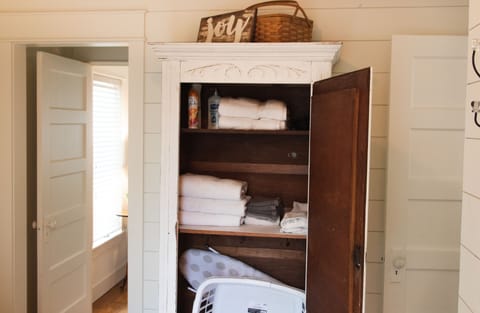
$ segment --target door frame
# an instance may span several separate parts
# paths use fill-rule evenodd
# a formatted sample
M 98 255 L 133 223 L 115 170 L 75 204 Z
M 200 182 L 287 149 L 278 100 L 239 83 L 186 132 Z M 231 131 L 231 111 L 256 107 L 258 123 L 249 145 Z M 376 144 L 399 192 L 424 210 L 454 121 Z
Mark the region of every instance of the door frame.
M 117 40 L 103 38 L 84 40 L 55 40 L 47 41 L 35 39 L 27 41 L 11 41 L 11 88 L 12 132 L 12 161 L 14 165 L 12 171 L 13 189 L 12 218 L 13 222 L 12 251 L 13 255 L 12 274 L 12 312 L 27 313 L 27 242 L 26 233 L 28 229 L 26 221 L 26 201 L 27 197 L 26 180 L 26 124 L 26 96 L 27 92 L 26 83 L 26 47 L 39 46 L 62 47 L 85 46 L 100 47 L 123 46 L 128 47 L 128 69 L 130 78 L 128 90 L 129 124 L 128 168 L 129 182 L 129 203 L 131 208 L 139 208 L 131 210 L 128 222 L 129 231 L 128 242 L 129 283 L 128 308 L 132 312 L 139 312 L 143 310 L 143 178 L 143 115 L 144 53 L 145 45 L 144 38 Z

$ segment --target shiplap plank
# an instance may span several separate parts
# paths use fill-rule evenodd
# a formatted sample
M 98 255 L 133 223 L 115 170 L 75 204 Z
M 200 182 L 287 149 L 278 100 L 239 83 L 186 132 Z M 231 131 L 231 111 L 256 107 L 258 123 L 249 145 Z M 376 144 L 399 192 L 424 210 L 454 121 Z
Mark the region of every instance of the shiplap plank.
M 365 313 L 382 313 L 383 301 L 383 297 L 381 294 L 367 293 L 365 299 Z
M 146 222 L 148 223 L 144 223 L 144 251 L 151 251 L 149 252 L 159 251 L 160 244 L 159 242 L 160 234 L 160 230 L 159 223 L 152 223 Z
M 145 72 L 148 73 L 161 73 L 162 71 L 162 62 L 156 57 L 151 44 L 146 43 L 145 46 Z
M 475 138 L 480 139 L 480 127 L 477 126 L 474 121 L 475 115 L 472 111 L 471 104 L 472 101 L 480 101 L 480 81 L 467 85 L 467 91 L 465 105 L 465 138 Z M 477 120 L 480 124 L 480 117 L 477 113 Z M 480 64 L 480 57 L 479 60 L 479 66 Z
M 144 161 L 147 163 L 160 163 L 161 161 L 161 134 L 155 134 L 157 133 L 152 134 L 148 133 L 144 135 Z
M 478 279 L 480 276 L 480 260 L 469 251 L 462 247 L 461 249 L 460 266 L 460 274 L 459 293 L 460 297 L 464 300 L 468 307 L 471 308 L 473 312 L 480 312 L 480 298 L 478 295 L 478 290 L 480 290 L 480 280 Z
M 140 39 L 144 38 L 144 11 L 106 11 L 74 12 L 58 12 L 59 8 L 55 7 L 55 12 L 25 13 L 6 13 L 0 14 L 0 39 L 13 39 L 42 40 L 51 39 L 55 41 L 59 41 L 63 39 L 74 39 L 81 40 L 85 42 L 89 40 L 99 41 L 103 38 L 106 40 L 111 41 L 117 38 Z
M 161 131 L 161 126 L 160 122 L 161 118 L 161 103 L 145 103 L 144 108 L 144 132 L 147 133 L 160 133 Z M 158 142 L 159 145 L 162 142 Z
M 145 82 L 144 89 L 145 87 L 144 101 L 147 103 L 157 103 L 161 102 L 162 96 L 162 91 L 161 93 L 162 87 L 161 83 L 162 81 L 162 77 L 161 73 L 145 73 Z
M 475 313 L 470 310 L 461 297 L 459 297 L 458 304 L 458 313 Z
M 323 0 L 301 0 L 300 3 L 303 8 L 308 9 L 316 8 L 321 9 L 344 8 L 379 7 L 425 7 L 448 6 L 463 6 L 468 5 L 468 0 L 407 0 L 403 1 L 395 0 L 343 0 L 339 1 Z M 180 2 L 176 1 L 164 1 L 160 3 L 156 0 L 147 0 L 148 8 L 161 10 L 174 11 L 192 10 L 201 10 L 207 8 L 216 8 L 219 14 L 243 9 L 253 4 L 262 1 L 242 0 L 227 0 L 223 1 L 197 0 L 185 0 Z
M 381 73 L 390 72 L 390 65 L 391 43 L 389 39 L 384 41 L 344 41 L 341 50 L 340 58 L 333 68 L 333 72 L 340 73 L 344 73 L 371 66 L 374 73 L 383 72 Z
M 480 257 L 480 235 L 478 227 L 478 223 L 480 220 L 480 198 L 464 193 L 463 196 L 461 237 L 461 241 L 462 245 L 469 249 L 470 251 Z
M 478 161 L 480 158 L 480 140 L 476 139 L 466 139 L 464 143 L 464 168 L 463 187 L 464 191 L 474 195 L 480 197 L 480 184 L 478 183 L 478 179 L 480 176 L 480 166 L 478 166 Z
M 144 221 L 147 222 L 159 222 L 160 220 L 160 193 L 145 193 L 144 196 Z
M 385 200 L 385 185 L 386 181 L 385 174 L 386 171 L 383 169 L 371 169 L 370 172 L 369 198 L 371 200 Z
M 401 33 L 420 34 L 465 35 L 467 31 L 468 7 L 432 7 L 410 8 L 367 8 L 345 9 L 312 9 L 308 11 L 310 18 L 314 20 L 313 41 L 324 40 L 329 41 L 370 40 L 379 41 L 390 41 L 392 35 Z M 218 13 L 218 11 L 206 10 L 202 11 L 182 11 L 178 12 L 166 11 L 151 11 L 146 14 L 146 36 L 148 41 L 171 42 L 187 42 L 196 41 L 200 18 Z M 175 32 L 170 31 L 175 28 Z
M 367 263 L 366 291 L 368 293 L 373 293 L 382 294 L 383 292 L 383 278 L 384 264 L 382 263 Z
M 379 169 L 385 169 L 386 167 L 387 161 L 387 138 L 385 137 L 372 137 L 371 140 L 371 147 L 370 164 L 370 168 Z
M 369 231 L 368 234 L 367 258 L 367 262 L 372 262 L 381 263 L 384 261 L 385 247 L 384 249 L 385 241 L 385 236 L 384 232 L 373 232 Z
M 368 231 L 372 232 L 373 231 L 385 231 L 385 202 L 383 201 L 378 201 L 370 200 L 369 202 L 368 215 Z
M 389 107 L 387 106 L 373 106 L 372 109 L 371 133 L 371 136 L 378 137 L 386 137 L 388 133 L 388 115 Z
M 469 28 L 478 27 L 478 26 L 480 23 L 480 2 L 478 1 L 470 1 L 469 6 L 470 4 L 469 15 Z
M 160 191 L 160 183 L 161 175 L 160 164 L 145 164 L 144 167 L 144 192 L 151 193 L 155 193 Z
M 144 280 L 153 281 L 158 281 L 159 277 L 159 269 L 158 264 L 159 252 L 150 252 L 150 251 L 144 253 Z
M 159 283 L 156 281 L 144 281 L 143 295 L 144 309 L 147 310 L 157 310 L 159 301 L 158 300 Z

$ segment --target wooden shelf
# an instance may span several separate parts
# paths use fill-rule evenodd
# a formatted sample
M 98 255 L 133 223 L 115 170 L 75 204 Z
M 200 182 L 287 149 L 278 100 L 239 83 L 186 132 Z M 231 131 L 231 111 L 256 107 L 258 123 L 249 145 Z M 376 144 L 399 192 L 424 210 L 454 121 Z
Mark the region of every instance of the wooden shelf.
M 179 225 L 179 232 L 187 234 L 219 235 L 226 236 L 260 237 L 265 238 L 279 238 L 302 239 L 306 239 L 306 234 L 298 234 L 282 233 L 279 226 L 268 226 L 246 225 L 242 225 L 238 227 L 229 227 L 207 226 L 195 226 Z
M 224 135 L 270 135 L 291 136 L 309 136 L 309 130 L 244 130 L 222 129 L 196 129 L 182 128 L 180 133 L 187 134 L 201 134 Z
M 308 175 L 308 165 L 292 164 L 277 164 L 255 163 L 229 162 L 219 162 L 197 161 L 193 161 L 189 163 L 190 170 L 194 172 L 199 171 L 233 172 L 267 174 L 276 174 L 299 175 Z

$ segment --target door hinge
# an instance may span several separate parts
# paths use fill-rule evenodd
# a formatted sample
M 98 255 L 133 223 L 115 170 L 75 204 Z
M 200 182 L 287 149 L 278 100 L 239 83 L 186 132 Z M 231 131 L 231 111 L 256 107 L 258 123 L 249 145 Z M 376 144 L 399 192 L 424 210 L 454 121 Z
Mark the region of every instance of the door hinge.
M 363 250 L 361 245 L 356 244 L 353 251 L 353 261 L 355 268 L 355 269 L 359 270 L 362 268 L 363 262 Z

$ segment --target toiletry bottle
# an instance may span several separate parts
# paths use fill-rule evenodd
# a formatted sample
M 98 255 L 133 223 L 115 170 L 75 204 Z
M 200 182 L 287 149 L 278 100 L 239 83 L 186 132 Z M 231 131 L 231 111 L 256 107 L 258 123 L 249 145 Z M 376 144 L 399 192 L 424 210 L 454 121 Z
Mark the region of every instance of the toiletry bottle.
M 201 119 L 200 106 L 200 102 L 199 85 L 195 84 L 194 84 L 189 91 L 188 96 L 188 128 L 197 129 L 201 127 L 200 121 Z
M 218 113 L 220 102 L 221 97 L 218 94 L 216 88 L 214 94 L 210 97 L 208 99 L 208 128 L 211 129 L 217 129 L 219 126 L 219 113 Z

